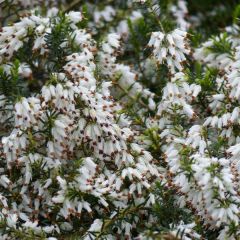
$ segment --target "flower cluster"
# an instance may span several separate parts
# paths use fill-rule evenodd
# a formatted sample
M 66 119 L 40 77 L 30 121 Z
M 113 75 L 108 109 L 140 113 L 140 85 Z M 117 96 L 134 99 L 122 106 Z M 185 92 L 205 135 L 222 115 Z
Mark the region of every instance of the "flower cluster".
M 107 38 L 102 44 L 102 48 L 99 54 L 100 64 L 101 69 L 102 67 L 102 73 L 112 80 L 114 84 L 124 92 L 126 92 L 128 97 L 132 98 L 137 97 L 148 99 L 148 107 L 153 110 L 155 108 L 155 104 L 153 99 L 154 95 L 148 89 L 144 88 L 140 83 L 136 81 L 138 79 L 138 75 L 132 71 L 130 67 L 126 65 L 116 63 L 116 58 L 118 54 L 120 46 L 120 36 L 114 33 L 110 33 Z
M 0 33 L 0 239 L 39 239 L 58 240 L 72 238 L 88 240 L 144 239 L 199 239 L 238 240 L 240 233 L 240 167 L 239 163 L 240 155 L 240 28 L 238 22 L 239 6 L 216 5 L 216 10 L 207 7 L 204 0 L 200 3 L 181 0 L 93 1 L 29 1 L 0 1 L 1 28 Z M 226 14 L 221 22 L 217 17 L 219 9 Z M 205 24 L 204 14 L 213 20 Z M 232 8 L 233 24 L 227 11 Z
M 2 138 L 1 153 L 2 160 L 5 164 L 1 177 L 0 183 L 3 189 L 2 198 L 3 207 L 1 211 L 1 220 L 6 219 L 6 228 L 10 233 L 18 230 L 25 231 L 30 229 L 36 234 L 42 233 L 55 235 L 65 229 L 73 229 L 72 219 L 85 219 L 94 215 L 102 215 L 105 209 L 110 208 L 112 212 L 129 207 L 129 202 L 134 202 L 135 205 L 146 204 L 149 189 L 153 180 L 160 175 L 151 155 L 138 144 L 134 137 L 135 131 L 129 128 L 130 120 L 121 113 L 121 105 L 113 101 L 110 91 L 111 82 L 103 81 L 97 87 L 97 81 L 94 74 L 96 67 L 94 56 L 93 40 L 82 30 L 78 30 L 75 25 L 81 18 L 81 14 L 69 12 L 66 16 L 71 20 L 70 25 L 74 36 L 74 40 L 83 50 L 66 56 L 66 65 L 62 66 L 62 72 L 54 73 L 49 81 L 41 87 L 40 91 L 35 96 L 21 97 L 13 105 L 12 113 L 13 115 L 12 130 Z M 2 38 L 8 39 L 11 32 L 19 33 L 18 26 L 29 22 L 31 26 L 38 34 L 39 25 L 33 24 L 32 19 L 42 22 L 41 18 L 32 15 L 10 27 L 3 28 Z M 12 44 L 8 47 L 3 47 L 2 57 L 8 54 L 3 60 L 10 60 L 25 42 L 18 40 L 20 44 L 17 48 Z M 102 48 L 105 54 L 112 54 L 112 47 L 119 48 L 119 43 L 114 34 L 108 36 L 111 46 L 103 42 Z M 15 182 L 10 181 L 11 176 L 4 172 L 18 171 L 22 173 L 17 177 Z M 118 229 L 125 234 L 129 234 L 129 226 Z M 66 220 L 61 225 L 54 223 L 62 218 Z M 46 218 L 48 223 L 42 223 L 38 216 Z M 50 26 L 45 32 L 51 32 L 55 26 Z M 27 38 L 27 32 L 23 32 L 21 39 Z M 52 20 L 47 18 L 44 22 L 48 24 Z M 93 221 L 93 226 L 89 225 L 91 231 L 95 223 Z M 5 106 L 3 101 L 2 108 Z
M 167 34 L 166 34 L 162 32 L 153 32 L 151 36 L 150 40 L 148 44 L 149 47 L 153 48 L 153 55 L 156 60 L 159 64 L 163 64 L 161 63 L 166 62 L 170 72 L 175 73 L 176 69 L 179 71 L 183 71 L 183 65 L 186 61 L 186 59 L 185 55 L 189 55 L 191 51 L 188 44 L 187 37 L 187 32 L 183 31 L 179 29 L 176 29 L 171 32 Z

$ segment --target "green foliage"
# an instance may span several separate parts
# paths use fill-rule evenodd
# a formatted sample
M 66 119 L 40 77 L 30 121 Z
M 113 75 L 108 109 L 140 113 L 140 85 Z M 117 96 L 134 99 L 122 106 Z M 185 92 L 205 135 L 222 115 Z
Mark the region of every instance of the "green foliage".
M 226 1 L 220 0 L 205 0 L 199 1 L 193 0 L 189 0 L 188 2 L 188 6 L 189 12 L 194 15 L 197 14 L 201 17 L 201 21 L 200 25 L 196 27 L 195 31 L 196 33 L 200 33 L 202 35 L 202 39 L 204 40 L 208 39 L 211 35 L 216 34 L 222 29 L 227 26 L 231 25 L 233 16 L 232 14 L 235 8 L 239 2 L 238 0 L 230 0 Z
M 240 14 L 240 4 L 238 4 L 235 8 L 233 12 L 233 23 L 237 24 L 239 20 Z
M 52 29 L 51 33 L 48 33 L 45 38 L 46 39 L 46 43 L 49 50 L 48 57 L 49 62 L 48 65 L 49 72 L 56 72 L 61 71 L 62 68 L 66 62 L 65 57 L 66 56 L 70 53 L 69 39 L 69 33 L 71 33 L 70 23 L 68 17 L 67 19 L 66 15 L 60 13 L 58 18 L 53 18 L 52 21 Z
M 25 96 L 27 94 L 26 90 L 27 90 L 26 86 L 26 82 L 21 78 L 19 76 L 18 71 L 20 64 L 18 60 L 15 60 L 12 66 L 11 64 L 9 67 L 10 74 L 7 74 L 6 71 L 4 71 L 3 67 L 0 67 L 0 94 L 1 94 L 5 95 L 8 99 L 10 101 L 14 102 L 20 98 L 21 96 Z
M 208 47 L 207 49 L 214 53 L 221 54 L 225 53 L 229 54 L 230 57 L 233 57 L 232 44 L 229 40 L 228 37 L 227 33 L 223 33 L 223 34 L 219 36 L 220 37 L 216 39 L 215 37 L 212 38 L 213 42 L 213 46 L 212 47 Z

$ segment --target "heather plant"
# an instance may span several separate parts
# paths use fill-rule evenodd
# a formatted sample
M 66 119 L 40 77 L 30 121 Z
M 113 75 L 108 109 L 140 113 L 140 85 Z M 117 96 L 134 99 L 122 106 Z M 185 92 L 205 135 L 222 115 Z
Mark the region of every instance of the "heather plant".
M 240 177 L 240 124 L 240 29 L 239 25 L 240 5 L 237 1 L 217 1 L 153 0 L 50 1 L 0 0 L 1 27 L 0 34 L 0 239 L 82 239 L 86 240 L 101 239 L 134 239 L 138 240 L 165 239 L 201 239 L 238 240 L 240 235 Z

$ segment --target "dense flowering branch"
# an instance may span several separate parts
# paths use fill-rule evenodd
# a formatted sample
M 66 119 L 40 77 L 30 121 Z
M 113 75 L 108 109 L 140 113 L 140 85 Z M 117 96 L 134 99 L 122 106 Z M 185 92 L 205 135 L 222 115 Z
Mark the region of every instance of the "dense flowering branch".
M 240 234 L 239 159 L 240 155 L 239 120 L 240 81 L 239 66 L 240 59 L 239 42 L 239 26 L 234 18 L 233 25 L 227 16 L 225 26 L 213 20 L 210 32 L 203 19 L 204 0 L 201 7 L 183 0 L 109 1 L 37 1 L 0 1 L 1 28 L 0 35 L 0 239 L 47 239 L 52 240 L 73 238 L 86 240 L 101 239 L 238 239 Z M 227 6 L 216 6 L 216 11 L 208 10 L 204 14 L 215 19 L 220 8 L 221 13 L 229 11 Z M 239 14 L 239 5 L 232 13 L 235 19 Z M 217 35 L 217 26 L 222 29 Z

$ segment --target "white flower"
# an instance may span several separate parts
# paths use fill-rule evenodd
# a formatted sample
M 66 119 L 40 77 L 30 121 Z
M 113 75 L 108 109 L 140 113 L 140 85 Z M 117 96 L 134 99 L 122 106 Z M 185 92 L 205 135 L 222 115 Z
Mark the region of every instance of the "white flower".
M 24 64 L 22 63 L 19 67 L 19 75 L 25 78 L 31 78 L 32 74 L 32 71 L 30 67 L 26 64 Z
M 7 220 L 7 225 L 11 228 L 16 228 L 17 221 L 18 219 L 17 214 L 9 214 L 6 220 Z
M 94 11 L 93 15 L 94 19 L 94 22 L 98 25 L 102 25 L 100 24 L 102 20 L 107 22 L 111 22 L 116 14 L 116 13 L 115 9 L 111 6 L 106 6 L 103 10 L 99 11 L 98 10 Z
M 81 21 L 82 21 L 83 17 L 81 12 L 70 11 L 67 15 L 71 21 L 72 22 L 75 24 Z
M 138 2 L 142 4 L 143 4 L 147 1 L 145 0 L 133 0 L 133 2 Z
M 181 71 L 183 70 L 183 65 L 186 60 L 185 54 L 188 55 L 190 54 L 190 49 L 188 45 L 187 37 L 187 33 L 184 31 L 177 29 L 176 29 L 171 32 L 167 34 L 160 32 L 152 32 L 150 40 L 148 44 L 149 47 L 153 48 L 153 55 L 159 64 L 166 62 L 169 69 L 173 74 L 176 70 Z

